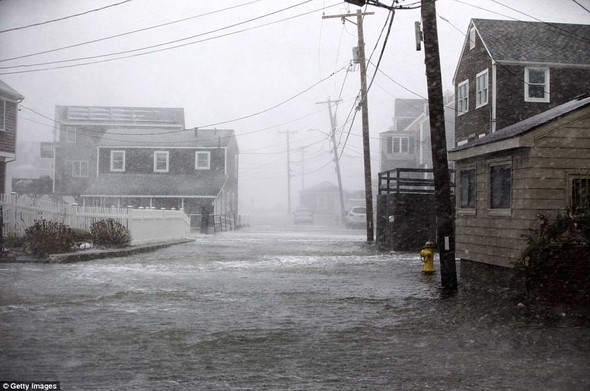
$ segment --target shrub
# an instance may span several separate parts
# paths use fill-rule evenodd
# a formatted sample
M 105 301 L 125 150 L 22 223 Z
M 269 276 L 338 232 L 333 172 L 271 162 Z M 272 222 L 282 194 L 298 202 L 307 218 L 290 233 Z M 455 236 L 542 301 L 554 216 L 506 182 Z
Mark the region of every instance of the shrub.
M 590 246 L 590 209 L 586 208 L 573 209 L 569 208 L 564 215 L 559 213 L 553 222 L 548 221 L 550 216 L 546 215 L 537 215 L 541 223 L 539 230 L 533 230 L 531 234 L 527 238 L 528 244 L 519 261 L 519 265 L 527 265 L 531 261 L 541 263 L 546 261 L 554 256 L 552 249 L 565 245 Z
M 93 223 L 90 227 L 90 233 L 92 236 L 93 241 L 95 245 L 104 246 L 122 247 L 128 245 L 132 239 L 128 229 L 120 223 L 113 219 L 107 219 L 105 220 L 100 220 Z
M 58 222 L 43 220 L 35 222 L 33 226 L 28 227 L 25 231 L 24 245 L 26 250 L 38 255 L 44 255 L 68 252 L 74 250 L 75 237 L 71 229 L 67 226 Z

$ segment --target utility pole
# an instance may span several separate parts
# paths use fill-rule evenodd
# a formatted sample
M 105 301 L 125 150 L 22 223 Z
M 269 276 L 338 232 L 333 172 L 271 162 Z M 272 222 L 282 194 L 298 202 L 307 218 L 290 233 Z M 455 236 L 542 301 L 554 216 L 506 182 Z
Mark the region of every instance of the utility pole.
M 425 62 L 428 91 L 429 111 L 431 134 L 431 148 L 433 163 L 437 225 L 437 235 L 441 272 L 441 285 L 446 292 L 451 293 L 457 290 L 457 279 L 455 259 L 455 241 L 453 223 L 453 211 L 451 203 L 450 178 L 447 153 L 444 119 L 444 102 L 442 90 L 442 81 L 440 67 L 440 56 L 439 52 L 435 0 L 421 0 L 421 12 L 423 27 L 423 34 L 425 53 Z M 398 9 L 410 9 L 414 7 L 391 7 L 383 4 L 376 0 L 344 0 L 347 2 L 361 7 L 367 4 L 385 8 L 391 11 Z
M 371 169 L 370 148 L 369 129 L 368 106 L 366 72 L 366 63 L 363 24 L 363 17 L 366 15 L 374 15 L 373 11 L 364 13 L 359 10 L 354 14 L 349 14 L 330 16 L 323 16 L 323 18 L 334 18 L 336 17 L 344 19 L 351 16 L 356 16 L 356 20 L 358 40 L 358 51 L 360 68 L 361 88 L 361 101 L 360 103 L 362 111 L 362 137 L 363 143 L 364 165 L 365 194 L 367 241 L 372 243 L 374 239 L 373 214 L 373 201 L 372 190 Z
M 336 126 L 336 119 L 332 112 L 332 103 L 337 103 L 340 101 L 332 101 L 329 97 L 328 100 L 323 102 L 317 102 L 317 104 L 327 104 L 329 112 L 330 120 L 330 124 L 331 128 L 330 135 L 334 157 L 335 168 L 337 176 L 339 190 L 340 210 L 340 222 L 344 223 L 345 214 L 344 205 L 344 199 L 343 190 L 339 160 L 337 147 L 335 134 Z
M 287 188 L 288 210 L 287 214 L 290 214 L 292 210 L 291 205 L 291 177 L 290 156 L 290 133 L 297 133 L 295 132 L 287 131 L 285 132 L 278 132 L 280 133 L 284 133 L 286 134 L 287 146 Z
M 426 73 L 428 90 L 432 156 L 436 206 L 438 246 L 441 272 L 441 284 L 444 290 L 452 292 L 457 290 L 457 280 L 455 258 L 455 241 L 453 225 L 453 213 L 451 201 L 450 179 L 446 143 L 444 116 L 444 104 L 440 66 L 440 59 L 437 28 L 435 0 L 421 0 L 421 10 L 425 56 Z

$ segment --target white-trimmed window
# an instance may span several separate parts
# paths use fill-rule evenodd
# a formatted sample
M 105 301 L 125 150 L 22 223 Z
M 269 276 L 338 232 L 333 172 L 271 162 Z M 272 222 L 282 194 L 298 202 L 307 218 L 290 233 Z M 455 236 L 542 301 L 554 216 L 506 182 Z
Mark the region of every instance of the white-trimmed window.
M 390 146 L 388 146 L 388 152 L 396 154 L 409 154 L 414 153 L 413 139 L 409 137 L 394 136 L 390 138 Z
M 110 171 L 113 172 L 125 172 L 125 151 L 120 151 L 112 150 L 110 156 Z
M 7 129 L 6 125 L 7 115 L 7 101 L 4 99 L 0 99 L 0 131 L 6 131 Z
M 550 75 L 549 68 L 540 68 L 528 67 L 523 71 L 525 72 L 524 79 L 524 91 L 525 101 L 530 102 L 550 102 Z
M 88 161 L 72 161 L 72 177 L 88 177 Z
M 476 108 L 483 107 L 481 106 L 487 105 L 488 101 L 489 81 L 489 76 L 488 69 L 476 74 Z
M 474 48 L 475 48 L 476 32 L 475 27 L 472 27 L 469 32 L 469 48 L 470 50 Z
M 208 151 L 196 151 L 195 154 L 195 169 L 198 170 L 209 170 L 210 168 L 210 152 Z
M 66 126 L 65 129 L 66 142 L 69 143 L 76 143 L 77 140 L 76 127 L 70 126 Z
M 457 89 L 457 108 L 458 116 L 468 112 L 469 108 L 469 80 L 466 80 L 458 84 Z
M 154 172 L 168 172 L 169 170 L 169 152 L 167 151 L 154 151 Z
M 511 206 L 511 187 L 512 167 L 511 163 L 508 162 L 504 163 L 490 164 L 490 209 L 509 209 Z

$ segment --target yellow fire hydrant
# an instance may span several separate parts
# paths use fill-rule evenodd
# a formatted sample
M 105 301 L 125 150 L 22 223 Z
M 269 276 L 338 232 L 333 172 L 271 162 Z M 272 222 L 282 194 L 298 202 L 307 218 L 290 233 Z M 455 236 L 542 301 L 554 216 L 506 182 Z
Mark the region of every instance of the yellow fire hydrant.
M 423 259 L 424 264 L 423 266 L 422 273 L 431 274 L 435 272 L 434 265 L 434 243 L 430 241 L 427 241 L 424 246 L 424 248 L 420 251 L 420 255 Z

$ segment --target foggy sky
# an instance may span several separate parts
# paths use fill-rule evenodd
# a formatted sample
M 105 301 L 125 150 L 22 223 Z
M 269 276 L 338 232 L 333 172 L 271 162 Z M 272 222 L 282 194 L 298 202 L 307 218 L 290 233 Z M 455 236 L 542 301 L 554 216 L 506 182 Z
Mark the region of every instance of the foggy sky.
M 327 105 L 318 102 L 341 99 L 336 111 L 338 134 L 349 135 L 341 160 L 344 189 L 363 189 L 363 169 L 360 112 L 353 126 L 345 122 L 352 111 L 360 86 L 358 66 L 348 72 L 353 47 L 357 45 L 356 25 L 336 19 L 322 19 L 322 15 L 334 15 L 357 11 L 356 7 L 336 0 L 263 0 L 191 1 L 132 0 L 112 7 L 59 21 L 0 33 L 0 78 L 24 96 L 18 122 L 19 140 L 52 140 L 54 105 L 184 107 L 187 128 L 204 127 L 230 128 L 236 131 L 240 148 L 240 213 L 248 213 L 254 208 L 286 208 L 287 162 L 286 131 L 290 132 L 291 183 L 293 204 L 297 204 L 297 193 L 303 185 L 311 186 L 325 180 L 337 184 L 329 141 L 325 135 L 330 129 Z M 373 178 L 379 171 L 378 135 L 392 126 L 394 99 L 426 97 L 424 51 L 415 51 L 414 22 L 420 20 L 420 9 L 397 11 L 380 68 L 370 91 L 368 99 Z M 438 0 L 437 4 L 439 35 L 444 89 L 453 90 L 452 79 L 470 18 L 506 19 L 590 24 L 590 13 L 572 0 Z M 6 30 L 60 18 L 123 2 L 119 0 L 0 0 L 0 30 Z M 373 52 L 387 16 L 387 10 L 369 7 L 376 14 L 365 17 L 364 25 L 367 58 Z M 185 19 L 190 19 L 160 27 L 63 50 L 56 49 Z M 370 61 L 376 65 L 383 41 L 382 37 Z M 15 65 L 41 64 L 72 59 L 76 61 L 25 67 Z M 52 52 L 9 61 L 4 60 L 45 51 Z M 59 69 L 51 68 L 82 63 L 92 64 Z M 368 78 L 373 78 L 375 67 L 369 63 Z M 590 0 L 576 0 L 589 10 Z M 92 57 L 128 51 L 118 56 Z M 161 46 L 139 51 L 132 50 L 155 45 Z M 185 45 L 171 50 L 162 50 L 174 45 Z M 113 57 L 134 56 L 113 61 Z

